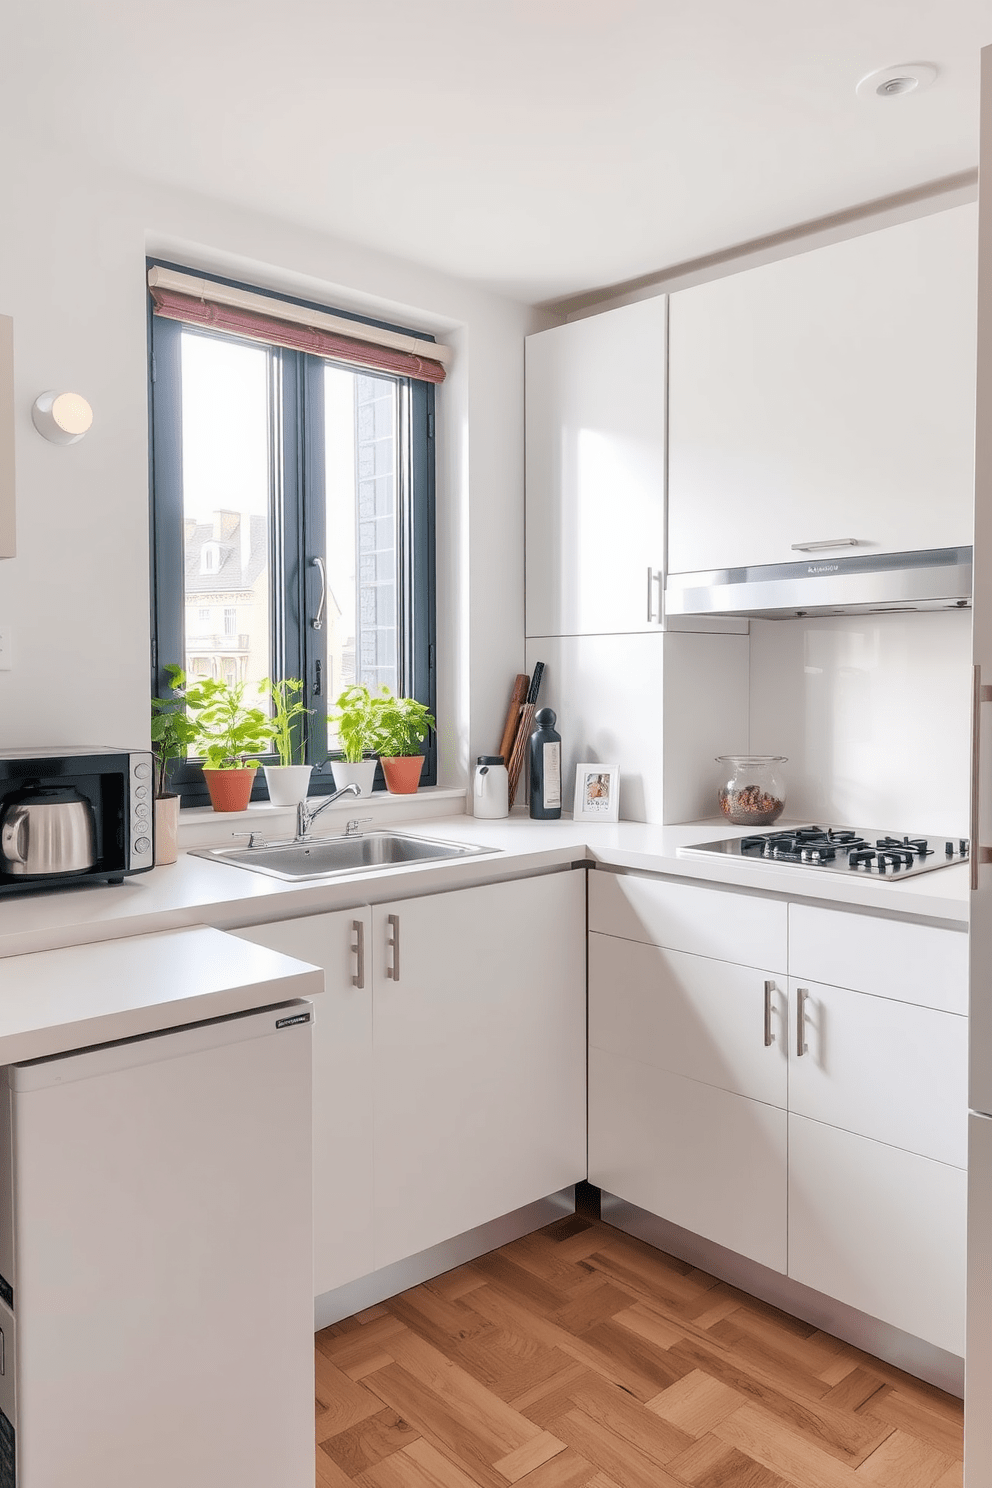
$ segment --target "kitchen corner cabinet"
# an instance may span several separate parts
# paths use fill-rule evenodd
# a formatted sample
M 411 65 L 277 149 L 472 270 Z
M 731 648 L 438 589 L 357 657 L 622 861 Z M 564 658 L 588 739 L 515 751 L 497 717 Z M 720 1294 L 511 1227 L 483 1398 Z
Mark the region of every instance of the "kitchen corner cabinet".
M 589 1159 L 590 1181 L 651 1212 L 955 1354 L 963 1353 L 966 1162 L 967 936 L 958 932 L 668 881 L 594 872 L 589 889 Z
M 585 872 L 569 871 L 259 926 L 237 933 L 324 967 L 326 984 L 314 1023 L 314 1123 L 315 1295 L 320 1295 L 577 1182 L 586 1175 L 585 1068 Z
M 532 335 L 526 341 L 526 630 L 528 637 L 629 633 L 657 629 L 660 624 L 665 531 L 665 445 L 666 297 L 656 297 Z
M 854 539 L 859 547 L 834 547 L 825 557 L 945 548 L 972 543 L 974 488 L 974 397 L 977 279 L 977 207 L 967 204 L 676 292 L 670 298 L 668 566 L 670 573 L 793 562 L 805 557 L 800 545 Z

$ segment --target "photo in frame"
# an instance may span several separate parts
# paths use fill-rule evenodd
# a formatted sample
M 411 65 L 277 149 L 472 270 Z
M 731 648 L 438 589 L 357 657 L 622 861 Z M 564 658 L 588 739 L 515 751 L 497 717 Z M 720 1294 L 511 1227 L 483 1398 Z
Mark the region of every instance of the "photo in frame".
M 619 766 L 591 762 L 577 764 L 576 771 L 573 817 L 575 821 L 596 822 L 617 822 L 619 814 Z

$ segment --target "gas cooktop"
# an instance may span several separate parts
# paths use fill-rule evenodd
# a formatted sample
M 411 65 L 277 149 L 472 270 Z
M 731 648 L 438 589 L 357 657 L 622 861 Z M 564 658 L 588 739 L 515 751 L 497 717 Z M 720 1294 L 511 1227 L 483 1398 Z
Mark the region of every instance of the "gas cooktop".
M 969 845 L 966 839 L 929 838 L 922 836 L 894 836 L 875 831 L 832 828 L 810 825 L 786 830 L 751 833 L 739 837 L 678 848 L 678 856 L 718 857 L 772 864 L 785 864 L 805 869 L 868 875 L 892 880 L 967 861 Z

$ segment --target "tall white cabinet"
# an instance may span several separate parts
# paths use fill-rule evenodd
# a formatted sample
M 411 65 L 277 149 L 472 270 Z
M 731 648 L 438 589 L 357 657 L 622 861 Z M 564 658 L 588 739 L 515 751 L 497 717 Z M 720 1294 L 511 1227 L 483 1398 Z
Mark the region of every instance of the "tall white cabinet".
M 664 560 L 666 299 L 659 297 L 533 335 L 526 341 L 526 631 L 532 637 L 629 633 L 656 629 L 660 623 Z

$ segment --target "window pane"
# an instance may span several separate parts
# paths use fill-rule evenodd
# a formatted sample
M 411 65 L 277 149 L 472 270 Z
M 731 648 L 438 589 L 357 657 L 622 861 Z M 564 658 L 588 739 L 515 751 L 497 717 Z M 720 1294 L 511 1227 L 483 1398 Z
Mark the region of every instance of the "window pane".
M 269 552 L 270 495 L 268 349 L 183 330 L 181 338 L 185 592 L 185 666 L 189 675 L 249 683 L 249 688 L 271 672 L 271 556 Z
M 399 692 L 398 385 L 394 379 L 370 376 L 328 364 L 325 368 L 326 531 L 325 546 L 328 582 L 328 697 L 333 700 L 345 686 L 357 681 L 375 689 L 384 684 Z

